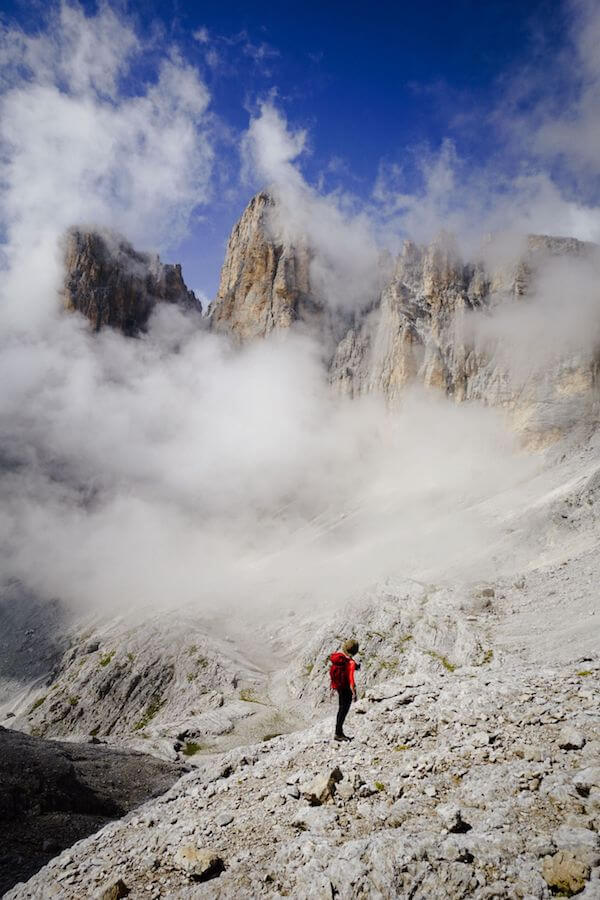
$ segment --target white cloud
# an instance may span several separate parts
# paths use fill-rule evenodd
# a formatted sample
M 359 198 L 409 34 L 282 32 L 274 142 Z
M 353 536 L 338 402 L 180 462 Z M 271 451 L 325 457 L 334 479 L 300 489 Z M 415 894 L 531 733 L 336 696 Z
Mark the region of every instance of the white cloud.
M 205 122 L 208 94 L 196 72 L 168 49 L 153 81 L 132 92 L 121 82 L 129 57 L 143 46 L 129 24 L 102 10 L 94 18 L 69 7 L 67 37 L 62 15 L 35 42 L 28 73 L 15 73 L 9 60 L 2 102 L 4 152 L 2 212 L 9 240 L 1 285 L 0 374 L 0 562 L 5 577 L 19 577 L 41 597 L 59 596 L 78 610 L 110 611 L 186 605 L 204 608 L 293 601 L 334 602 L 392 570 L 429 572 L 431 535 L 442 548 L 436 566 L 461 558 L 465 539 L 480 540 L 486 531 L 466 510 L 460 529 L 447 513 L 493 484 L 511 482 L 515 469 L 497 417 L 421 403 L 407 409 L 405 418 L 392 417 L 376 397 L 355 405 L 336 397 L 329 389 L 319 346 L 294 334 L 237 350 L 169 305 L 156 311 L 147 335 L 133 341 L 107 329 L 96 336 L 80 316 L 59 313 L 56 292 L 62 273 L 56 244 L 63 229 L 74 222 L 117 227 L 137 242 L 157 242 L 182 228 L 191 207 L 210 194 L 211 126 Z M 268 103 L 251 124 L 245 148 L 260 177 L 275 177 L 286 212 L 277 225 L 292 237 L 307 231 L 321 251 L 314 257 L 314 280 L 334 305 L 361 301 L 371 288 L 376 250 L 367 222 L 343 195 L 318 196 L 294 166 L 306 146 L 306 133 L 287 129 L 282 116 Z M 110 71 L 99 74 L 87 48 L 96 43 Z M 125 59 L 103 48 L 116 27 Z M 73 72 L 63 57 L 66 47 L 81 46 Z M 436 439 L 443 422 L 450 433 L 447 442 Z M 12 34 L 25 47 L 33 38 Z
M 3 170 L 0 212 L 9 237 L 1 290 L 0 392 L 0 553 L 4 573 L 21 578 L 42 596 L 61 596 L 77 608 L 111 609 L 189 604 L 203 607 L 286 601 L 307 593 L 318 604 L 343 598 L 379 577 L 396 572 L 434 580 L 460 564 L 468 544 L 471 558 L 488 552 L 499 532 L 478 502 L 528 476 L 532 463 L 515 454 L 498 415 L 471 407 L 456 408 L 432 397 L 408 396 L 402 410 L 389 412 L 376 397 L 349 403 L 330 393 L 317 346 L 293 334 L 234 351 L 225 340 L 196 327 L 177 308 L 158 309 L 146 337 L 131 341 L 109 330 L 93 336 L 79 316 L 58 315 L 56 291 L 61 275 L 56 241 L 64 228 L 76 221 L 116 227 L 140 245 L 165 243 L 183 231 L 191 208 L 209 197 L 213 152 L 207 90 L 195 70 L 168 48 L 151 82 L 127 86 L 128 66 L 145 47 L 130 23 L 103 8 L 93 17 L 67 5 L 40 37 L 5 32 L 2 107 Z M 400 170 L 381 171 L 376 204 L 365 208 L 344 192 L 321 194 L 304 178 L 300 162 L 309 148 L 307 131 L 291 128 L 271 101 L 253 116 L 243 143 L 244 160 L 254 180 L 270 184 L 281 202 L 272 226 L 281 240 L 309 240 L 313 248 L 311 278 L 330 306 L 354 309 L 376 292 L 379 236 L 395 239 L 408 225 L 422 236 L 441 223 L 473 237 L 483 225 L 541 225 L 547 218 L 594 233 L 593 207 L 565 199 L 549 175 L 531 170 L 495 189 L 486 171 L 467 173 L 453 144 L 423 158 L 423 190 L 412 194 L 402 188 Z M 25 73 L 16 66 L 14 47 L 28 60 Z M 560 274 L 555 299 L 568 288 L 568 278 Z
M 600 238 L 600 195 L 597 189 L 600 161 L 595 149 L 600 138 L 600 68 L 598 64 L 597 37 L 600 33 L 600 7 L 591 0 L 569 0 L 562 8 L 567 27 L 562 48 L 542 46 L 542 51 L 509 73 L 502 73 L 496 101 L 491 108 L 479 110 L 478 122 L 470 115 L 464 127 L 484 129 L 488 132 L 488 157 L 474 159 L 461 152 L 461 136 L 443 141 L 438 149 L 412 148 L 411 159 L 416 157 L 420 184 L 414 187 L 400 163 L 382 163 L 374 189 L 375 216 L 382 215 L 384 231 L 401 234 L 423 241 L 429 240 L 442 228 L 456 234 L 467 256 L 476 253 L 483 234 L 509 232 L 554 234 L 598 242 Z
M 209 198 L 213 154 L 208 92 L 195 70 L 180 58 L 175 50 L 167 50 L 153 79 L 140 87 L 127 82 L 128 69 L 144 48 L 132 25 L 105 6 L 94 16 L 87 16 L 79 6 L 63 3 L 58 13 L 51 16 L 47 30 L 34 37 L 13 29 L 3 31 L 0 58 L 4 78 L 0 102 L 0 138 L 2 150 L 0 198 L 0 220 L 8 238 L 5 250 L 11 273 L 3 282 L 3 310 L 13 321 L 47 313 L 54 301 L 47 288 L 50 271 L 57 280 L 56 239 L 72 223 L 92 223 L 120 229 L 143 246 L 165 247 L 183 235 L 192 209 Z M 15 67 L 13 49 L 17 45 L 26 65 Z M 22 292 L 14 281 L 21 279 Z M 36 271 L 44 283 L 38 285 Z
M 193 38 L 197 41 L 202 44 L 207 44 L 210 40 L 210 36 L 209 32 L 207 28 L 203 26 L 196 30 L 193 34 Z
M 376 294 L 378 282 L 378 250 L 371 223 L 366 213 L 355 207 L 355 200 L 350 195 L 337 192 L 322 194 L 304 179 L 299 164 L 300 157 L 307 149 L 307 133 L 305 129 L 290 130 L 284 116 L 270 100 L 261 104 L 257 115 L 253 116 L 242 142 L 242 155 L 246 173 L 261 185 L 266 183 L 278 201 L 272 217 L 271 226 L 277 237 L 284 241 L 306 244 L 311 248 L 310 276 L 313 289 L 321 299 L 335 309 L 354 309 L 368 304 Z

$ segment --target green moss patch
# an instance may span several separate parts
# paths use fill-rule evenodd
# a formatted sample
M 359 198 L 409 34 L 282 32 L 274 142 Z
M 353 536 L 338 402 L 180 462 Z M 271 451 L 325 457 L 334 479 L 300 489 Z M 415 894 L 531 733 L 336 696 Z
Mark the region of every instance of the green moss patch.
M 428 650 L 424 652 L 434 659 L 440 662 L 447 671 L 452 672 L 456 671 L 457 665 L 450 662 L 446 656 L 440 654 L 433 650 Z
M 270 705 L 258 697 L 254 689 L 250 688 L 245 688 L 240 690 L 239 696 L 241 701 L 261 704 L 266 706 Z
M 114 649 L 101 657 L 99 662 L 100 666 L 105 667 L 109 665 L 113 658 L 116 652 Z
M 203 745 L 192 741 L 186 741 L 185 745 L 182 752 L 186 756 L 192 756 L 199 752 L 199 751 L 203 749 Z
M 32 705 L 30 708 L 29 713 L 30 714 L 36 710 L 38 708 L 44 703 L 46 699 L 46 695 L 44 695 L 36 700 Z
M 392 659 L 388 660 L 382 660 L 380 664 L 382 669 L 394 670 L 398 668 L 399 662 L 397 659 Z
M 143 716 L 134 725 L 132 730 L 137 731 L 144 729 L 158 713 L 165 704 L 166 700 L 159 696 L 155 696 L 147 706 Z

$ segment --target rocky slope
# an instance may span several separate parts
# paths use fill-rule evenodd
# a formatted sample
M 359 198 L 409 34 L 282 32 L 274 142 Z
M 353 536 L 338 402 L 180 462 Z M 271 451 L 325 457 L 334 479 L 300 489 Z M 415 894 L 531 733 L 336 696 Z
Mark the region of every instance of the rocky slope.
M 349 598 L 344 609 L 330 608 L 327 603 L 290 609 L 283 601 L 263 610 L 238 608 L 235 615 L 157 614 L 140 622 L 137 618 L 52 625 L 63 630 L 62 643 L 46 661 L 32 654 L 41 636 L 36 605 L 29 617 L 13 621 L 10 646 L 30 649 L 5 660 L 18 659 L 20 667 L 4 685 L 6 698 L 0 705 L 0 723 L 38 736 L 95 740 L 195 763 L 205 754 L 301 727 L 322 714 L 327 698 L 326 658 L 349 632 L 362 644 L 362 684 L 372 687 L 397 672 L 439 672 L 469 666 L 486 667 L 507 641 L 523 642 L 545 665 L 553 660 L 572 661 L 575 654 L 600 652 L 600 633 L 594 615 L 596 600 L 589 594 L 600 571 L 596 558 L 599 518 L 597 440 L 511 489 L 488 497 L 472 514 L 498 523 L 493 531 L 486 525 L 490 543 L 465 550 L 465 559 L 452 570 L 435 565 L 435 537 L 425 553 L 421 577 L 395 577 Z M 7 599 L 6 616 L 17 609 Z M 535 644 L 527 643 L 527 635 L 537 634 Z M 46 639 L 56 632 L 42 628 Z
M 4 706 L 0 719 L 8 726 L 45 738 L 67 738 L 82 741 L 94 740 L 183 761 L 220 746 L 227 746 L 296 728 L 301 720 L 296 714 L 282 712 L 269 696 L 267 654 L 263 653 L 260 667 L 238 649 L 223 623 L 190 615 L 157 614 L 140 623 L 139 618 L 86 623 L 68 630 L 68 648 L 41 684 L 39 678 L 29 682 L 29 689 L 15 694 Z
M 110 326 L 132 336 L 144 330 L 152 311 L 158 303 L 175 303 L 186 309 L 201 312 L 201 305 L 192 292 L 184 284 L 180 265 L 168 265 L 161 263 L 158 257 L 137 251 L 121 236 L 105 230 L 85 230 L 73 227 L 64 238 L 65 275 L 63 301 L 66 309 L 80 312 L 89 319 L 94 329 Z
M 353 743 L 338 745 L 331 740 L 331 719 L 297 735 L 237 749 L 213 759 L 177 783 L 168 793 L 64 853 L 28 882 L 7 894 L 12 898 L 104 896 L 157 897 L 374 897 L 542 900 L 558 894 L 600 897 L 600 724 L 596 700 L 600 682 L 599 664 L 586 661 L 566 667 L 525 671 L 514 666 L 479 668 L 395 678 L 368 692 L 352 712 Z
M 210 325 L 241 342 L 290 328 L 303 328 L 323 340 L 332 386 L 351 397 L 378 392 L 394 403 L 411 382 L 441 391 L 457 402 L 475 400 L 508 408 L 530 444 L 558 443 L 527 481 L 491 492 L 466 511 L 473 521 L 485 523 L 487 540 L 474 546 L 452 510 L 465 559 L 440 564 L 435 526 L 409 578 L 398 575 L 355 597 L 341 610 L 299 598 L 267 608 L 202 617 L 189 610 L 115 620 L 62 623 L 59 603 L 44 621 L 32 597 L 29 612 L 15 614 L 9 601 L 0 616 L 9 629 L 5 667 L 0 670 L 0 722 L 28 733 L 144 750 L 195 768 L 165 795 L 78 844 L 8 896 L 21 897 L 137 896 L 491 898 L 545 899 L 557 894 L 600 897 L 600 720 L 597 707 L 600 643 L 597 596 L 600 508 L 595 351 L 552 359 L 542 370 L 514 371 L 501 343 L 468 327 L 472 317 L 534 300 L 538 276 L 553 259 L 593 257 L 594 249 L 575 241 L 533 236 L 516 262 L 496 268 L 462 262 L 448 237 L 424 248 L 407 243 L 377 303 L 337 320 L 310 288 L 312 249 L 277 239 L 272 220 L 273 200 L 265 192 L 255 197 L 232 234 Z M 72 303 L 98 326 L 108 324 L 135 335 L 158 301 L 194 305 L 183 284 L 158 263 L 107 236 L 72 234 Z M 349 634 L 361 643 L 361 703 L 352 711 L 353 743 L 334 745 L 326 665 L 328 654 Z M 320 532 L 337 533 L 343 546 L 345 515 L 323 513 Z
M 185 766 L 162 762 L 148 755 L 118 752 L 107 748 L 73 743 L 65 744 L 43 740 L 0 727 L 0 893 L 4 894 L 15 882 L 28 878 L 59 852 L 103 826 L 106 822 L 124 815 L 147 799 L 164 793 L 186 770 Z

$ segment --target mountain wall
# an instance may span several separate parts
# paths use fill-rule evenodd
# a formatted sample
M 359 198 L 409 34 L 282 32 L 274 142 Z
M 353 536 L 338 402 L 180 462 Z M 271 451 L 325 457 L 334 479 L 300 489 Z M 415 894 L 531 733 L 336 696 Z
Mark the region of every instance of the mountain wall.
M 525 366 L 514 367 L 506 341 L 477 333 L 477 325 L 501 308 L 517 308 L 535 296 L 539 279 L 555 261 L 597 260 L 597 247 L 570 238 L 530 235 L 513 257 L 499 265 L 463 261 L 451 236 L 443 235 L 425 247 L 407 240 L 377 301 L 351 314 L 339 314 L 335 325 L 331 325 L 335 314 L 311 288 L 311 264 L 319 251 L 304 240 L 295 245 L 278 241 L 271 223 L 275 200 L 264 191 L 253 198 L 230 236 L 219 291 L 211 310 L 212 327 L 241 342 L 299 325 L 325 339 L 329 361 L 329 378 L 336 390 L 349 396 L 380 393 L 393 403 L 408 385 L 417 384 L 444 392 L 457 402 L 472 400 L 509 409 L 515 426 L 530 443 L 549 443 L 563 435 L 578 420 L 596 421 L 597 413 L 599 356 L 595 348 L 586 353 L 545 355 L 542 365 L 534 362 L 534 353 Z
M 88 318 L 96 331 L 108 325 L 130 336 L 136 335 L 146 327 L 150 315 L 158 303 L 178 304 L 184 308 L 201 312 L 201 304 L 184 283 L 180 265 L 163 264 L 157 255 L 138 252 L 121 236 L 107 230 L 85 230 L 72 227 L 65 236 L 64 247 L 65 276 L 63 291 L 63 301 L 66 309 L 79 312 Z

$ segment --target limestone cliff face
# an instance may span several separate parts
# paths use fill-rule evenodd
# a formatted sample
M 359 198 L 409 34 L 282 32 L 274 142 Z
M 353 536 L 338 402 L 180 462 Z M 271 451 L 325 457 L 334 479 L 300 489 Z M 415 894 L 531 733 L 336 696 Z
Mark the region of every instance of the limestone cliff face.
M 428 246 L 420 247 L 407 240 L 400 255 L 391 281 L 382 292 L 376 312 L 363 319 L 357 328 L 350 330 L 338 346 L 331 368 L 331 379 L 343 391 L 351 394 L 379 390 L 392 398 L 410 381 L 418 380 L 427 386 L 440 388 L 459 401 L 476 398 L 502 403 L 502 391 L 497 383 L 501 373 L 495 371 L 493 356 L 479 348 L 477 339 L 469 325 L 468 314 L 477 311 L 491 311 L 501 303 L 507 303 L 529 293 L 535 275 L 550 256 L 582 255 L 588 246 L 572 239 L 529 236 L 525 253 L 512 265 L 487 271 L 482 264 L 464 264 L 450 238 L 444 236 Z
M 350 396 L 379 392 L 393 403 L 409 383 L 440 390 L 456 401 L 476 400 L 510 410 L 515 426 L 534 442 L 543 433 L 543 443 L 561 435 L 575 418 L 595 414 L 598 361 L 594 353 L 552 359 L 545 367 L 515 371 L 505 339 L 494 340 L 477 333 L 477 325 L 501 308 L 507 309 L 529 301 L 539 277 L 556 258 L 576 259 L 592 255 L 594 247 L 573 239 L 531 235 L 509 261 L 494 265 L 462 260 L 451 236 L 443 235 L 427 247 L 406 242 L 376 303 L 355 313 L 350 327 L 334 315 L 310 289 L 310 262 L 319 249 L 276 242 L 271 223 L 275 202 L 267 192 L 254 197 L 230 236 L 218 294 L 212 310 L 212 326 L 242 342 L 299 323 L 322 338 L 329 358 L 330 380 L 335 389 Z
M 311 295 L 309 280 L 309 253 L 306 247 L 295 247 L 278 239 L 275 235 L 271 218 L 275 205 L 273 198 L 267 192 L 261 192 L 252 199 L 230 236 L 216 299 L 211 307 L 211 321 L 213 329 L 229 332 L 240 342 L 256 337 L 263 337 L 275 330 L 289 328 L 295 321 L 319 318 L 320 307 Z
M 158 302 L 174 303 L 201 312 L 201 305 L 192 292 L 188 290 L 183 280 L 180 266 L 162 264 L 157 256 L 138 252 L 121 236 L 105 230 L 84 230 L 73 228 L 67 233 L 64 244 L 65 276 L 63 296 L 66 309 L 79 311 L 89 319 L 96 331 L 108 325 L 130 336 L 144 330 L 150 315 Z
M 377 308 L 346 333 L 336 350 L 330 366 L 330 381 L 340 392 L 353 396 L 377 391 L 394 401 L 409 383 L 419 383 L 428 388 L 439 389 L 457 401 L 474 400 L 509 409 L 514 425 L 529 443 L 546 444 L 559 437 L 578 419 L 596 417 L 599 355 L 591 346 L 585 353 L 556 355 L 546 359 L 544 364 L 515 367 L 505 336 L 492 340 L 478 332 L 478 327 L 495 311 L 528 302 L 528 295 L 534 292 L 537 278 L 554 257 L 577 258 L 592 255 L 594 248 L 576 240 L 529 235 L 524 252 L 513 263 L 488 270 L 481 264 L 464 264 L 447 236 L 423 248 L 406 241 L 390 283 L 382 292 Z

